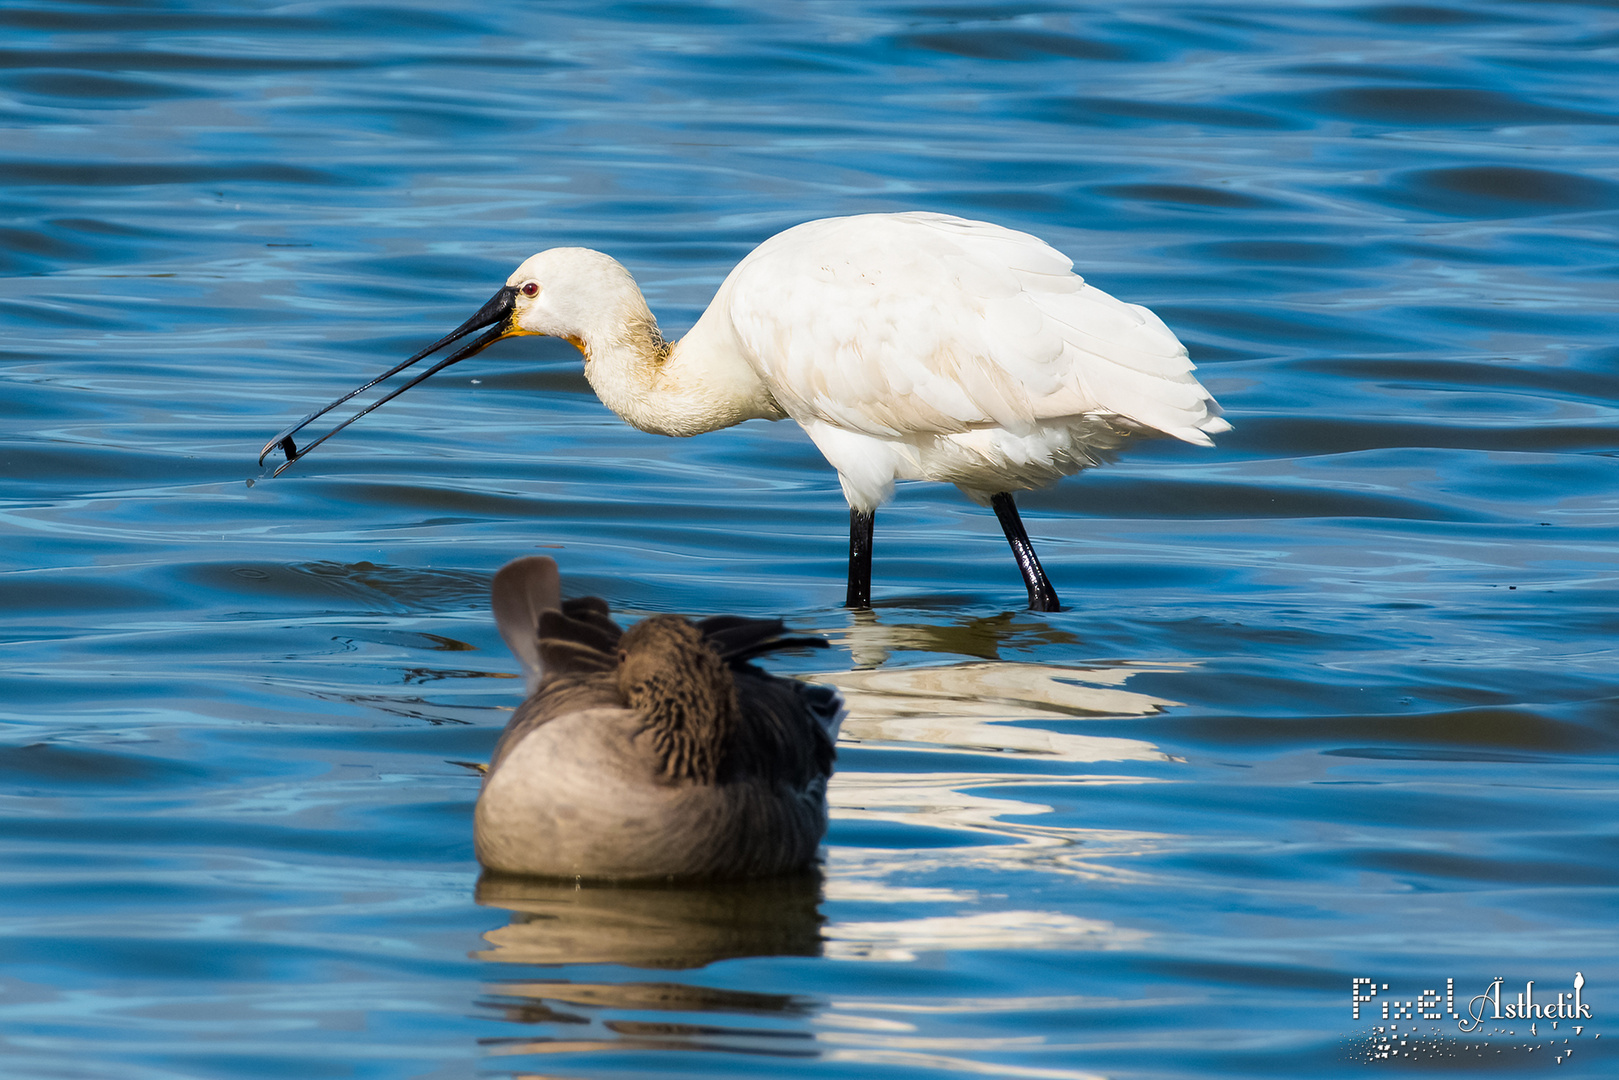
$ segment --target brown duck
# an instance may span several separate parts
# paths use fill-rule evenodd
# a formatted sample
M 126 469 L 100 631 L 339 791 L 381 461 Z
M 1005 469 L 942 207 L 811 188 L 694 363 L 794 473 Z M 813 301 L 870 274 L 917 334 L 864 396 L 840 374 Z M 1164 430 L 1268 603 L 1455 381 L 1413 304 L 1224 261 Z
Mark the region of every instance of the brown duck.
M 721 616 L 693 622 L 676 615 L 654 615 L 624 631 L 610 618 L 607 602 L 593 597 L 562 601 L 556 563 L 533 555 L 505 565 L 493 581 L 493 608 L 501 635 L 523 665 L 530 695 L 510 721 L 495 748 L 475 810 L 475 846 L 478 859 L 491 870 L 536 876 L 617 879 L 756 876 L 800 869 L 813 861 L 827 822 L 826 792 L 843 705 L 835 690 L 770 675 L 748 662 L 763 653 L 787 647 L 826 645 L 821 639 L 785 637 L 781 621 Z

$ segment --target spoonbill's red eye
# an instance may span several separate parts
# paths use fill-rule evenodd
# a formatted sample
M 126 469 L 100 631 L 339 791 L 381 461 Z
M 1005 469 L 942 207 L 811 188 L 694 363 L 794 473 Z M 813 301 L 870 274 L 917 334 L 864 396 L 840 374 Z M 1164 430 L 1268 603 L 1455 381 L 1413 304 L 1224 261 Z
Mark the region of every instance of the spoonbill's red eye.
M 539 284 L 533 282 L 527 282 L 520 287 L 520 292 L 524 295 L 530 297 L 536 296 L 540 290 Z

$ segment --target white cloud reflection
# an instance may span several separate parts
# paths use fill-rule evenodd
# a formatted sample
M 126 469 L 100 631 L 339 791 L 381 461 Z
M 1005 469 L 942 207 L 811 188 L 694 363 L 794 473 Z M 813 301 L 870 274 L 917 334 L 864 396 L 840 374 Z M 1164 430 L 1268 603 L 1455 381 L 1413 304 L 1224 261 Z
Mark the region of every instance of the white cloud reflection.
M 825 955 L 832 959 L 911 962 L 920 953 L 929 951 L 1064 949 L 1101 950 L 1137 946 L 1150 936 L 1144 931 L 1121 928 L 1108 921 L 1082 918 L 1055 912 L 1014 910 L 902 920 L 836 923 L 823 928 Z
M 1049 665 L 990 661 L 941 666 L 838 672 L 806 677 L 838 686 L 850 708 L 841 738 L 858 743 L 902 743 L 911 751 L 1032 754 L 1070 762 L 1167 760 L 1168 756 L 1151 744 L 1137 740 L 1054 730 L 1048 727 L 1010 726 L 1015 722 L 1067 722 L 1108 717 L 1134 717 L 1154 714 L 1179 703 L 1121 688 L 1127 679 L 1144 671 L 1179 670 L 1165 667 L 1072 668 Z
M 820 1055 L 820 1060 L 954 1072 L 1024 1080 L 1106 1080 L 1103 1074 L 1069 1069 L 1016 1066 L 1001 1062 L 982 1062 L 960 1057 L 914 1051 L 872 1048 L 868 1049 L 841 1049 Z
M 1118 882 L 1145 880 L 1127 867 L 1129 857 L 1159 849 L 1174 839 L 1157 833 L 1078 827 L 1066 813 L 1057 821 L 1044 821 L 1053 789 L 1174 782 L 1165 777 L 1073 768 L 1114 761 L 1128 767 L 1179 761 L 1145 740 L 1088 734 L 1072 729 L 1105 718 L 1150 716 L 1179 703 L 1125 688 L 1128 680 L 1143 672 L 1174 673 L 1190 665 L 1176 664 L 1087 667 L 977 661 L 950 665 L 828 673 L 814 678 L 839 686 L 850 708 L 840 743 L 849 746 L 892 746 L 913 752 L 992 757 L 1004 762 L 1009 754 L 1051 768 L 1040 771 L 875 772 L 858 769 L 859 757 L 846 753 L 829 791 L 834 828 L 827 864 L 827 898 L 902 903 L 941 902 L 917 876 L 943 871 L 959 882 L 961 872 L 1047 871 Z M 837 841 L 837 822 L 945 830 L 956 835 L 955 842 L 860 847 Z M 885 881 L 904 876 L 905 882 L 889 888 Z

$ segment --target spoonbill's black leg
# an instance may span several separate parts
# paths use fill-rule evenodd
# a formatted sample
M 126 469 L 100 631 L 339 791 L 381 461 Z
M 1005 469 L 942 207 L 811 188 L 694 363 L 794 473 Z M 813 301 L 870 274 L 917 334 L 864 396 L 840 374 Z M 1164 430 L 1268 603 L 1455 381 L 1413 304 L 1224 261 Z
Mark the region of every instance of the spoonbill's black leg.
M 1046 575 L 1030 542 L 1011 495 L 1004 492 L 992 496 L 991 503 L 1018 564 L 1027 588 L 1030 610 L 1053 612 L 1062 610 L 1057 595 Z
M 870 592 L 871 562 L 875 515 L 875 511 L 862 512 L 850 507 L 850 537 L 846 607 L 860 609 L 870 608 Z

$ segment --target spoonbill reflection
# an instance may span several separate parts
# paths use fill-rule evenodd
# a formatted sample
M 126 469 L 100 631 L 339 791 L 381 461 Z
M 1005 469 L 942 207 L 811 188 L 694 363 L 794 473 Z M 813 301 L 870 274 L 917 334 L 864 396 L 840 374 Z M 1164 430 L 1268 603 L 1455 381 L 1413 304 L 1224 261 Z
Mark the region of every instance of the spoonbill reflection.
M 508 336 L 531 334 L 564 337 L 583 352 L 585 376 L 601 401 L 633 426 L 659 435 L 692 436 L 753 419 L 795 419 L 838 473 L 851 512 L 847 606 L 869 607 L 874 514 L 901 478 L 948 482 L 995 512 L 1025 580 L 1031 609 L 1056 611 L 1060 602 L 1028 539 L 1012 496 L 1108 460 L 1132 437 L 1166 435 L 1204 446 L 1229 427 L 1174 334 L 1147 308 L 1119 301 L 1073 274 L 1071 260 L 1036 237 L 996 225 L 934 213 L 912 212 L 815 220 L 787 230 L 760 244 L 734 268 L 692 330 L 675 344 L 667 343 L 630 273 L 608 255 L 582 248 L 552 248 L 527 259 L 483 308 L 445 338 L 277 435 L 261 451 L 260 463 L 278 446 L 288 458 L 276 474 L 351 422 L 434 373 Z M 443 347 L 486 327 L 488 331 L 301 449 L 293 437 L 323 414 Z

